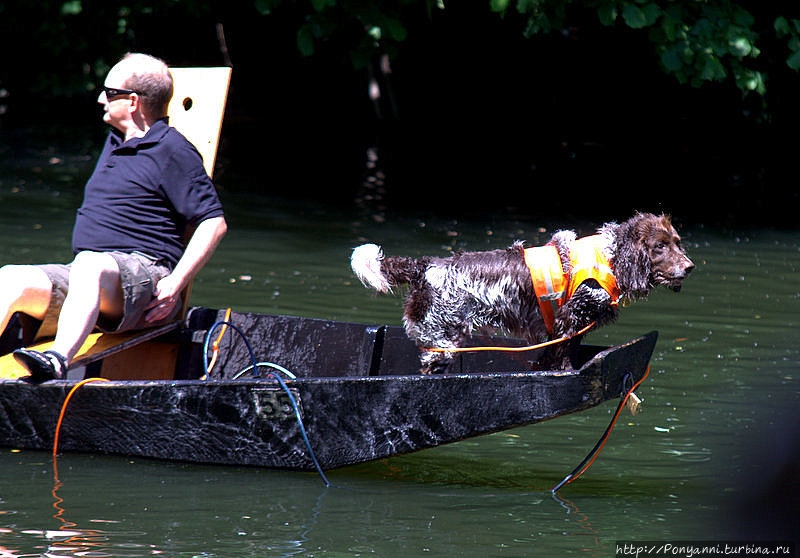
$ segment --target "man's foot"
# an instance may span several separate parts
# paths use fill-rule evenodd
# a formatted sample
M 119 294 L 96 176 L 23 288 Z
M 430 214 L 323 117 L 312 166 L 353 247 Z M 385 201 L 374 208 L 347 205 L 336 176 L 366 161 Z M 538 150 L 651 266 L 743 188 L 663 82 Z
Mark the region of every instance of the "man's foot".
M 50 380 L 64 378 L 67 370 L 66 359 L 59 353 L 55 351 L 49 350 L 41 352 L 30 349 L 18 349 L 13 352 L 14 359 L 30 372 L 30 376 L 24 379 L 37 384 Z

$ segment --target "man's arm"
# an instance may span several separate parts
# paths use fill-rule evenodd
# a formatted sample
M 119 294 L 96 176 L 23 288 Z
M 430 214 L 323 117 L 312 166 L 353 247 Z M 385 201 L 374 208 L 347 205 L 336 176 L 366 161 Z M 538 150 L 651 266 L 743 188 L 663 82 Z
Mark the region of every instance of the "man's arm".
M 213 217 L 203 221 L 198 225 L 189 242 L 182 256 L 171 274 L 163 278 L 159 281 L 154 294 L 154 299 L 148 306 L 149 311 L 144 318 L 149 322 L 154 322 L 167 318 L 180 301 L 180 294 L 210 258 L 227 231 L 227 226 L 224 217 Z

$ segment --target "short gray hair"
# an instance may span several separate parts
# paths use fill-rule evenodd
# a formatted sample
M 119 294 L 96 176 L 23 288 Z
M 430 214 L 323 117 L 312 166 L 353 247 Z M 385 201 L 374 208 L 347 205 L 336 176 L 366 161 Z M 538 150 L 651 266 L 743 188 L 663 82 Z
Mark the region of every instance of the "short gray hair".
M 167 115 L 167 110 L 172 97 L 174 88 L 172 75 L 166 63 L 160 59 L 143 53 L 127 53 L 118 64 L 122 64 L 131 76 L 125 82 L 126 87 L 136 92 L 141 96 L 144 110 L 147 117 L 155 119 L 161 118 Z

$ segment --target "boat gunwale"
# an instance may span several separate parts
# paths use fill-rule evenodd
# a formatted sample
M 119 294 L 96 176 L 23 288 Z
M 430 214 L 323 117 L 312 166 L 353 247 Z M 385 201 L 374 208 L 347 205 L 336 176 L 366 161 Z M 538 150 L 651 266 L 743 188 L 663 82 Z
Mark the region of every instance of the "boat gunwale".
M 353 383 L 360 382 L 370 383 L 402 380 L 408 382 L 431 382 L 451 380 L 484 380 L 510 378 L 561 378 L 591 376 L 603 374 L 594 364 L 603 360 L 608 354 L 642 342 L 646 342 L 648 337 L 656 336 L 653 342 L 654 347 L 658 332 L 654 330 L 617 345 L 608 346 L 587 344 L 580 346 L 591 351 L 597 349 L 596 353 L 591 357 L 578 369 L 556 370 L 507 371 L 424 375 L 420 374 L 329 376 L 298 377 L 294 379 L 281 377 L 288 387 L 295 386 L 317 384 Z M 85 385 L 97 388 L 167 386 L 179 387 L 202 386 L 250 385 L 257 388 L 266 385 L 281 387 L 278 380 L 271 378 L 265 372 L 261 378 L 251 376 L 245 379 L 222 379 L 216 378 L 200 379 L 111 380 L 100 378 Z M 32 387 L 72 387 L 83 381 L 76 379 L 49 380 L 46 384 Z M 26 383 L 23 378 L 15 379 L 0 379 L 0 385 L 7 383 Z

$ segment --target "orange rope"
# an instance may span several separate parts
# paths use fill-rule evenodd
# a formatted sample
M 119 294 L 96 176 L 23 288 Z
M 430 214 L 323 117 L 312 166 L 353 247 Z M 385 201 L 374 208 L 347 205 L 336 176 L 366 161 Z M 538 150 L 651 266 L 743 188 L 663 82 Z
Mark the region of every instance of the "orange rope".
M 218 337 L 212 346 L 212 351 L 213 355 L 211 360 L 206 371 L 206 376 L 210 373 L 214 366 L 217 360 L 219 353 L 219 345 L 227 329 L 227 323 L 222 325 L 220 333 Z M 224 321 L 227 322 L 229 321 L 231 312 L 231 307 L 227 308 L 227 309 Z
M 624 407 L 627 400 L 630 395 L 642 382 L 648 375 L 650 371 L 650 367 L 648 363 L 645 373 L 641 379 L 629 390 L 620 404 L 617 410 L 606 435 L 601 444 L 589 462 L 576 474 L 563 483 L 565 485 L 575 480 L 585 472 L 593 462 L 602 449 L 608 439 L 621 412 Z
M 597 323 L 593 322 L 571 336 L 545 342 L 539 344 L 521 347 L 488 346 L 478 347 L 437 348 L 427 348 L 423 350 L 433 352 L 459 352 L 482 351 L 498 351 L 519 352 L 533 350 L 562 342 L 574 337 L 585 333 Z
M 66 411 L 67 406 L 72 396 L 79 388 L 88 383 L 96 381 L 109 381 L 104 378 L 89 378 L 81 381 L 72 388 L 65 399 L 61 409 L 60 415 L 58 419 L 55 434 L 52 455 L 55 457 L 57 453 L 58 444 L 61 425 Z

